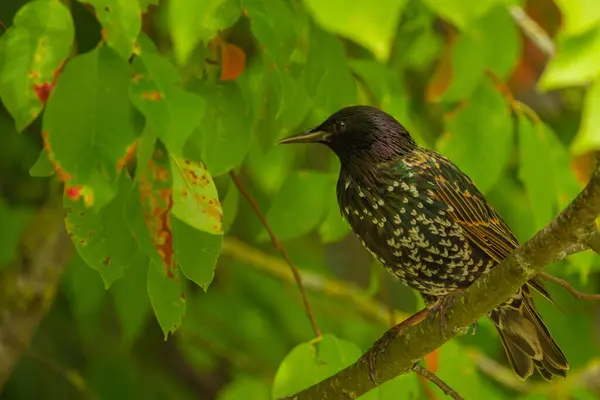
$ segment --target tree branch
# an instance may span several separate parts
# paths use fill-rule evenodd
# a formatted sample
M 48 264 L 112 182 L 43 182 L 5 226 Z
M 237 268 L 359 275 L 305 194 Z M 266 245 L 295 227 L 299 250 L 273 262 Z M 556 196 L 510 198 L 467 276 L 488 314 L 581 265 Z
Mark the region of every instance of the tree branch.
M 557 259 L 575 244 L 584 242 L 589 239 L 589 228 L 600 213 L 600 171 L 597 165 L 589 183 L 564 211 L 526 243 L 518 248 L 505 260 L 475 282 L 468 288 L 455 296 L 454 307 L 447 309 L 446 325 L 443 339 L 440 331 L 439 320 L 428 317 L 422 322 L 405 330 L 404 334 L 395 338 L 386 349 L 385 354 L 377 358 L 375 365 L 379 382 L 383 383 L 397 376 L 408 372 L 416 362 L 458 334 L 466 332 L 466 328 L 514 294 L 516 290 L 534 276 L 542 268 Z M 345 399 L 356 398 L 374 388 L 375 384 L 369 379 L 368 364 L 360 360 L 335 375 L 289 398 L 298 400 L 319 399 Z
M 542 272 L 538 272 L 538 275 L 545 279 L 553 282 L 563 287 L 567 290 L 574 296 L 580 299 L 589 300 L 600 300 L 600 294 L 588 294 L 580 292 L 573 288 L 571 284 L 564 280 L 549 274 Z
M 46 205 L 39 210 L 22 236 L 19 245 L 19 254 L 12 264 L 0 272 L 0 285 L 3 289 L 0 295 L 0 384 L 0 393 L 4 384 L 9 377 L 16 362 L 26 350 L 36 327 L 52 303 L 62 272 L 72 252 L 72 245 L 64 226 L 64 211 L 59 200 L 58 204 Z
M 287 252 L 277 238 L 257 203 L 246 190 L 241 181 L 235 172 L 232 169 L 229 173 L 235 185 L 245 199 L 246 199 L 253 209 L 270 236 L 272 243 L 281 254 L 288 265 L 293 275 L 295 281 L 300 291 L 302 300 L 308 317 L 312 326 L 314 332 L 317 338 L 321 338 L 322 334 L 315 319 L 304 288 L 301 277 Z
M 554 43 L 547 33 L 528 15 L 522 7 L 518 6 L 509 6 L 507 8 L 512 17 L 519 26 L 525 35 L 543 52 L 547 55 L 553 57 L 557 48 Z
M 463 398 L 453 389 L 447 384 L 438 377 L 432 372 L 417 363 L 413 366 L 412 370 L 416 373 L 422 376 L 437 386 L 447 395 L 451 397 L 456 400 L 463 400 Z

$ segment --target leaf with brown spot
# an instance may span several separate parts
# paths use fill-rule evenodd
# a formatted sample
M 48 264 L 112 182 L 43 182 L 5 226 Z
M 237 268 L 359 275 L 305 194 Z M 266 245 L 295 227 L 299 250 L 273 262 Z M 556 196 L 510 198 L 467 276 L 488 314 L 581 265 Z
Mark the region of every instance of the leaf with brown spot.
M 171 156 L 170 159 L 171 168 L 173 172 L 173 214 L 189 225 L 199 230 L 215 234 L 222 234 L 222 211 L 217 192 L 213 179 L 203 163 L 199 162 L 195 162 Z
M 128 97 L 131 73 L 128 63 L 109 47 L 102 45 L 93 50 L 73 58 L 65 67 L 48 101 L 42 123 L 42 136 L 47 154 L 61 180 L 68 186 L 84 188 L 86 203 L 100 208 L 109 202 L 116 193 L 121 161 L 128 153 L 138 134 L 134 121 L 134 110 Z
M 131 187 L 131 180 L 124 175 L 119 182 L 119 190 L 116 197 L 107 205 L 99 211 L 86 208 L 82 201 L 71 199 L 67 193 L 64 197 L 64 204 L 67 211 L 66 228 L 81 258 L 92 268 L 99 272 L 107 289 L 113 282 L 121 277 L 124 269 L 128 267 L 138 252 L 138 247 L 130 231 L 126 228 L 124 216 L 125 208 L 125 203 Z
M 55 71 L 59 69 L 64 61 L 68 56 L 74 37 L 74 29 L 72 17 L 67 7 L 60 1 L 37 0 L 26 3 L 18 12 L 13 21 L 13 25 L 0 37 L 0 47 L 3 51 L 2 63 L 0 63 L 0 99 L 14 119 L 17 130 L 21 132 L 39 115 L 52 89 L 55 78 Z
M 139 179 L 140 198 L 147 230 L 163 265 L 167 276 L 173 279 L 177 277 L 177 265 L 174 257 L 173 240 L 173 235 L 171 227 L 171 213 L 173 206 L 171 171 L 167 152 L 162 142 L 157 142 L 152 157 L 148 163 L 146 169 L 141 171 Z
M 181 86 L 180 72 L 165 58 L 157 53 L 147 41 L 143 38 L 141 55 L 134 58 L 133 65 L 134 73 L 130 90 L 130 98 L 135 107 L 145 116 L 148 123 L 156 132 L 171 154 L 182 156 L 185 143 L 199 125 L 205 109 L 205 100 L 197 94 L 184 90 Z

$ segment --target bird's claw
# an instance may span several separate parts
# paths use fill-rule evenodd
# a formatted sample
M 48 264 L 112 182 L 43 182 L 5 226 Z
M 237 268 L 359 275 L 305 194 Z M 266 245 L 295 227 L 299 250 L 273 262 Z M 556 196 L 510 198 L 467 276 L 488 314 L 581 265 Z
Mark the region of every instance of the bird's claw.
M 377 357 L 385 352 L 390 343 L 403 334 L 406 328 L 402 323 L 389 329 L 381 338 L 377 340 L 371 348 L 360 358 L 367 363 L 369 370 L 369 376 L 373 384 L 377 385 L 377 381 L 375 365 Z
M 440 334 L 443 340 L 447 339 L 444 332 L 446 327 L 446 311 L 448 307 L 453 307 L 456 295 L 463 291 L 460 289 L 456 289 L 456 290 L 444 296 L 440 297 L 436 303 L 429 309 L 429 313 L 434 319 L 438 313 L 439 314 L 440 320 Z

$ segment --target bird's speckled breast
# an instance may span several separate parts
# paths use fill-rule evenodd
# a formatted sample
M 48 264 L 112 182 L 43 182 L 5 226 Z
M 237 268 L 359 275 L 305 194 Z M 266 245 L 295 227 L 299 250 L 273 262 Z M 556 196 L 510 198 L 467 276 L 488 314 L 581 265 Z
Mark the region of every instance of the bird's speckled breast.
M 406 284 L 427 296 L 442 296 L 456 288 L 469 286 L 475 279 L 490 268 L 490 258 L 466 238 L 462 227 L 447 214 L 450 206 L 438 200 L 435 192 L 435 180 L 430 178 L 408 160 L 399 162 L 392 168 L 384 166 L 376 176 L 377 183 L 368 185 L 342 169 L 337 186 L 338 201 L 342 214 L 367 250 L 394 275 Z

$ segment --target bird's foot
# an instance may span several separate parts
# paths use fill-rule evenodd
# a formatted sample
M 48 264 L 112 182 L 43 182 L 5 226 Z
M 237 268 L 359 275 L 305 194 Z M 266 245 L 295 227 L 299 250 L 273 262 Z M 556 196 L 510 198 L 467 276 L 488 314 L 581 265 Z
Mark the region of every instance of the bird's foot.
M 398 337 L 402 335 L 409 325 L 403 325 L 405 321 L 391 328 L 379 339 L 373 345 L 362 357 L 362 361 L 367 363 L 369 371 L 369 376 L 372 382 L 377 386 L 377 381 L 375 365 L 378 356 L 383 355 L 390 343 L 394 341 Z
M 443 339 L 446 339 L 444 332 L 446 327 L 446 311 L 448 307 L 452 307 L 454 305 L 455 297 L 458 294 L 463 292 L 463 289 L 456 289 L 444 296 L 438 298 L 437 302 L 429 309 L 429 314 L 434 318 L 438 313 L 440 318 L 440 334 Z
M 378 356 L 384 354 L 389 344 L 399 337 L 402 336 L 406 329 L 418 323 L 426 318 L 428 311 L 425 309 L 418 312 L 390 329 L 379 339 L 375 343 L 361 358 L 360 362 L 366 362 L 369 370 L 369 376 L 372 382 L 377 386 L 377 381 L 375 365 Z

